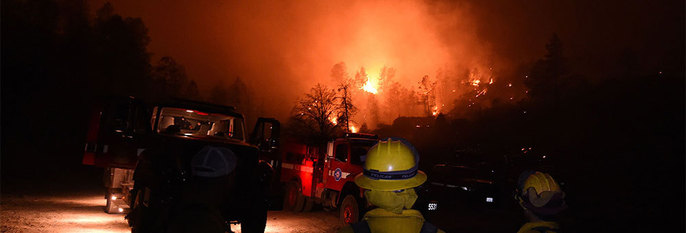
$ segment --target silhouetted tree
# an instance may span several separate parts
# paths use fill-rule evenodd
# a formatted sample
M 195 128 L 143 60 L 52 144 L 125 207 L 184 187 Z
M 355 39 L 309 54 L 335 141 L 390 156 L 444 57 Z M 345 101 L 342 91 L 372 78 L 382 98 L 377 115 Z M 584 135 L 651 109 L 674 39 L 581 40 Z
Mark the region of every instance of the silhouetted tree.
M 344 129 L 349 130 L 350 126 L 350 122 L 352 117 L 357 112 L 357 108 L 352 104 L 353 100 L 350 91 L 350 85 L 346 83 L 341 83 L 337 91 L 337 95 L 336 100 L 338 103 L 340 111 L 336 114 L 338 124 L 342 125 Z
M 359 131 L 361 133 L 370 133 L 370 129 L 368 127 L 366 123 L 364 123 L 360 126 Z
M 343 110 L 343 105 L 340 104 L 336 97 L 336 91 L 325 87 L 320 84 L 317 84 L 302 98 L 298 102 L 294 108 L 291 120 L 288 127 L 290 132 L 304 138 L 309 142 L 314 143 L 323 143 L 334 137 L 337 130 L 340 130 L 342 124 L 334 124 L 331 120 L 335 117 Z
M 229 100 L 229 96 L 228 92 L 225 88 L 223 83 L 221 81 L 220 83 L 212 87 L 209 97 L 209 101 L 215 104 L 224 105 L 230 105 Z
M 150 40 L 145 26 L 140 18 L 122 17 L 116 14 L 111 4 L 106 4 L 93 15 L 86 1 L 38 0 L 34 1 L 8 0 L 1 3 L 2 26 L 1 69 L 3 135 L 13 135 L 9 137 L 2 137 L 3 175 L 17 164 L 33 164 L 37 176 L 47 177 L 46 173 L 61 169 L 54 174 L 79 166 L 80 156 L 74 151 L 80 151 L 86 131 L 89 106 L 101 96 L 118 95 L 140 96 L 157 89 L 151 81 L 151 69 L 147 46 Z M 31 122 L 26 124 L 15 124 L 18 122 Z M 37 159 L 43 163 L 34 163 Z
M 566 60 L 564 57 L 562 43 L 557 35 L 553 34 L 546 46 L 547 52 L 544 57 L 535 64 L 525 84 L 529 87 L 529 93 L 535 100 L 544 101 L 549 104 L 554 104 L 558 102 L 561 83 L 564 75 L 568 73 L 566 65 Z
M 137 95 L 145 94 L 149 88 L 143 85 L 149 77 L 151 69 L 150 60 L 150 56 L 146 48 L 150 41 L 150 38 L 147 33 L 147 29 L 140 18 L 132 18 L 128 17 L 124 18 L 119 15 L 115 14 L 111 4 L 107 3 L 97 11 L 93 29 L 94 41 L 91 56 L 94 61 L 93 66 L 95 72 L 95 76 L 101 79 L 95 83 L 100 85 L 99 89 L 103 90 L 107 93 L 114 94 Z
M 164 95 L 168 96 L 185 97 L 185 93 L 187 90 L 189 83 L 188 78 L 184 67 L 176 62 L 173 58 L 166 56 L 160 59 L 157 64 L 154 68 L 152 74 L 153 78 L 159 86 L 162 91 Z
M 350 83 L 350 78 L 348 73 L 347 72 L 347 68 L 345 64 L 346 63 L 341 62 L 336 64 L 332 67 L 330 77 L 331 75 L 332 80 L 337 83 Z
M 240 77 L 236 77 L 235 81 L 230 85 L 228 89 L 229 91 L 228 96 L 229 100 L 228 100 L 230 104 L 237 107 L 241 109 L 246 108 L 248 105 L 248 99 L 247 86 L 242 80 Z
M 429 75 L 424 75 L 419 83 L 418 90 L 420 99 L 424 106 L 424 112 L 426 116 L 432 116 L 432 109 L 436 103 L 436 98 L 435 89 L 437 82 L 435 81 L 431 82 Z
M 198 87 L 195 81 L 193 80 L 192 79 L 188 85 L 187 85 L 183 95 L 187 98 L 196 100 L 200 99 Z
M 356 72 L 355 76 L 352 80 L 352 86 L 355 88 L 362 88 L 362 86 L 366 83 L 368 79 L 368 75 L 364 67 L 361 67 L 359 71 Z

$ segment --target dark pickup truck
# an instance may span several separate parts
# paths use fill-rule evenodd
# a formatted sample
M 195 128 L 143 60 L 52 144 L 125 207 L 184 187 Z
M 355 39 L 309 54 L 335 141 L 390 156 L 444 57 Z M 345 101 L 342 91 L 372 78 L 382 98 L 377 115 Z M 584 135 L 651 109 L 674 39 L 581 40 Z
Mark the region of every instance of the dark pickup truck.
M 182 100 L 146 102 L 128 96 L 128 98 L 111 98 L 94 107 L 87 138 L 83 163 L 105 168 L 104 183 L 107 188 L 105 211 L 109 213 L 125 213 L 133 232 L 169 232 L 169 226 L 176 224 L 187 225 L 178 222 L 194 219 L 175 216 L 174 213 L 191 213 L 183 208 L 197 206 L 209 215 L 213 215 L 217 222 L 230 230 L 229 223 L 241 223 L 242 232 L 264 232 L 267 214 L 269 185 L 273 172 L 271 165 L 259 157 L 278 149 L 278 139 L 270 135 L 279 135 L 279 122 L 271 118 L 259 118 L 251 135 L 247 137 L 243 116 L 232 107 Z M 205 178 L 193 176 L 191 162 L 204 148 L 219 148 L 232 154 L 233 169 L 226 175 L 219 178 Z M 211 217 L 203 218 L 195 224 L 205 225 Z

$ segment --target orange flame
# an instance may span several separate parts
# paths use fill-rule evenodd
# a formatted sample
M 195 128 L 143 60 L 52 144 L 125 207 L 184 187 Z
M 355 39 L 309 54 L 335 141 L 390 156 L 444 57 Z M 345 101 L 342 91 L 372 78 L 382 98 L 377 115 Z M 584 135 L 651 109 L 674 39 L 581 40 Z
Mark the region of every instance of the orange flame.
M 471 85 L 475 86 L 479 86 L 479 85 L 481 81 L 477 79 L 471 81 Z
M 331 117 L 329 117 L 329 121 L 333 123 L 335 125 L 337 125 L 337 117 L 333 116 Z
M 350 127 L 350 131 L 353 133 L 358 133 L 359 129 L 353 125 L 351 123 Z
M 378 78 L 370 77 L 368 76 L 367 82 L 363 85 L 361 89 L 365 91 L 374 94 L 378 94 L 379 80 Z
M 439 110 L 438 106 L 434 106 L 432 111 L 432 115 L 435 116 L 437 116 L 439 112 Z

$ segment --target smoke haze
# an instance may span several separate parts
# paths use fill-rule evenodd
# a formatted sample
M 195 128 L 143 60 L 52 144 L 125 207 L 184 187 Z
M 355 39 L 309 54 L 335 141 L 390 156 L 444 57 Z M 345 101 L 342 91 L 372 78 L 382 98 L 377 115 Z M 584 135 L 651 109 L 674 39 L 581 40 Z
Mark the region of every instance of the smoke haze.
M 331 72 L 333 65 L 344 62 L 351 77 L 364 66 L 370 77 L 378 77 L 383 67 L 395 68 L 394 80 L 410 90 L 416 89 L 423 76 L 459 76 L 470 70 L 484 71 L 493 69 L 501 73 L 514 72 L 516 65 L 534 62 L 545 53 L 545 44 L 552 33 L 558 33 L 565 44 L 565 52 L 580 67 L 613 72 L 606 58 L 628 48 L 639 56 L 655 62 L 643 68 L 648 72 L 653 72 L 683 51 L 670 46 L 679 44 L 674 42 L 683 41 L 683 15 L 676 17 L 683 8 L 683 3 L 661 4 L 643 4 L 635 2 L 524 1 L 246 1 L 144 1 L 122 0 L 112 2 L 116 11 L 125 16 L 141 17 L 148 27 L 152 41 L 149 47 L 155 58 L 167 55 L 172 56 L 185 66 L 190 77 L 199 81 L 200 92 L 208 92 L 213 85 L 232 82 L 237 76 L 242 78 L 254 94 L 252 102 L 265 109 L 264 114 L 284 119 L 290 112 L 297 98 L 317 83 L 334 86 Z M 656 23 L 674 29 L 660 32 L 650 26 Z M 650 37 L 651 33 L 665 33 L 673 36 Z M 640 17 L 642 11 L 651 12 L 652 17 L 644 18 Z M 100 7 L 102 2 L 94 2 L 92 8 Z M 625 38 L 618 42 L 614 36 Z

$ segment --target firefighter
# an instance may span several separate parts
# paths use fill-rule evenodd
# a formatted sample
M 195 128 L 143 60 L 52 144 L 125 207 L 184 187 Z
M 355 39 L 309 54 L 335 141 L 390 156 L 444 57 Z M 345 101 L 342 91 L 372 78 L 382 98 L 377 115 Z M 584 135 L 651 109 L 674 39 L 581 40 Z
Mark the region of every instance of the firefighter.
M 556 215 L 567 207 L 564 200 L 565 194 L 561 189 L 559 185 L 549 174 L 537 171 L 524 171 L 519 177 L 515 198 L 523 210 L 528 222 L 519 229 L 518 233 L 555 233 L 559 231 L 558 223 L 555 220 Z
M 427 177 L 425 173 L 418 170 L 418 154 L 410 144 L 401 139 L 390 138 L 379 142 L 370 149 L 365 160 L 363 173 L 356 176 L 354 181 L 360 187 L 365 189 L 364 194 L 368 202 L 377 207 L 367 212 L 361 221 L 342 228 L 339 232 L 353 232 L 357 233 L 366 232 L 380 233 L 389 232 L 408 233 L 443 232 L 425 220 L 420 212 L 411 208 L 418 197 L 414 189 L 426 181 Z

